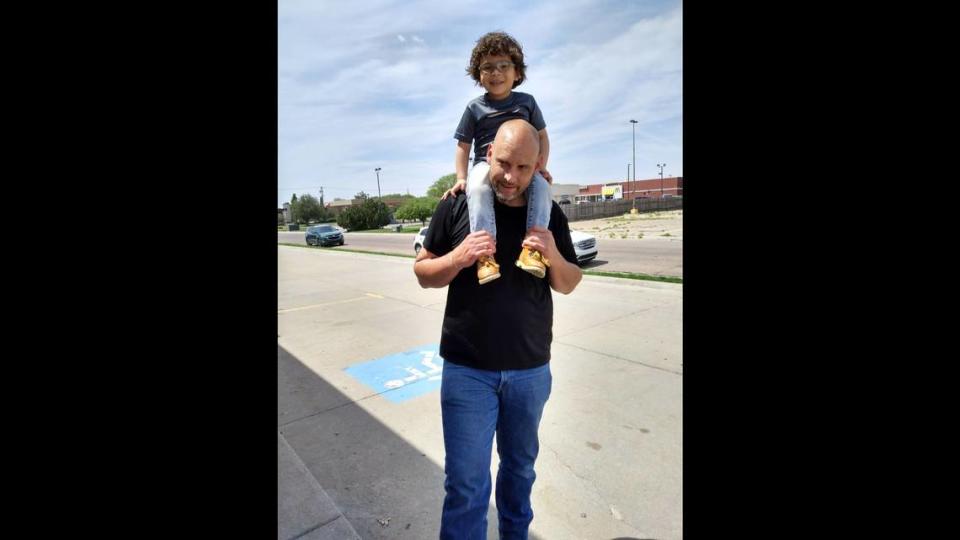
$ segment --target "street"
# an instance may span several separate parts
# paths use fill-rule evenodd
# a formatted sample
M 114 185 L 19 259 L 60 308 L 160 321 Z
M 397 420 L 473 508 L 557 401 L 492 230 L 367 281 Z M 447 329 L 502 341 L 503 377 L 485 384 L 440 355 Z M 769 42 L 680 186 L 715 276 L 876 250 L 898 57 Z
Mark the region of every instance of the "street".
M 682 277 L 682 241 L 670 240 L 657 238 L 631 239 L 598 238 L 598 257 L 582 267 L 585 269 L 614 272 L 629 272 L 668 276 Z M 413 242 L 415 235 L 407 233 L 348 233 L 344 235 L 345 245 L 341 248 L 413 255 Z M 290 243 L 306 245 L 304 231 L 278 231 L 278 243 Z M 340 245 L 323 249 L 341 249 Z

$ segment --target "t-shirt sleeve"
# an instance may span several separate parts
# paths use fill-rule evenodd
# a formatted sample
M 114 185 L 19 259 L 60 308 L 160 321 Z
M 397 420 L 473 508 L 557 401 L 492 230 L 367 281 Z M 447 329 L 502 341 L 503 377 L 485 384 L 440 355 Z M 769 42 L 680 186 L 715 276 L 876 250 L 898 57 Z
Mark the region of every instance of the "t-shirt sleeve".
M 560 253 L 564 259 L 573 264 L 578 264 L 576 253 L 573 245 L 567 218 L 556 202 L 552 202 L 551 218 L 549 228 L 554 236 L 554 240 Z
M 546 125 L 542 113 L 534 98 L 532 96 L 530 97 L 531 103 L 531 115 L 530 122 L 538 132 L 546 127 Z
M 436 208 L 427 231 L 424 238 L 423 247 L 436 256 L 443 256 L 452 250 L 450 228 L 450 222 L 451 210 L 453 202 L 456 198 L 452 197 L 448 198 L 439 202 Z
M 455 132 L 455 139 L 461 142 L 468 143 L 473 143 L 476 126 L 476 121 L 471 111 L 469 105 L 465 110 L 458 126 Z

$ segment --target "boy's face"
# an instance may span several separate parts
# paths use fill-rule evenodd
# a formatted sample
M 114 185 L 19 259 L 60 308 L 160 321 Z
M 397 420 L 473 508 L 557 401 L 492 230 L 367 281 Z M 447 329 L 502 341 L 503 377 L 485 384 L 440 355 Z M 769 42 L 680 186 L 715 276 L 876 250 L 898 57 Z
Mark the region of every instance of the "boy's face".
M 513 63 L 509 55 L 485 55 L 480 62 L 480 80 L 481 84 L 493 99 L 499 100 L 508 97 L 512 91 L 513 85 L 516 79 L 516 72 L 514 68 Z

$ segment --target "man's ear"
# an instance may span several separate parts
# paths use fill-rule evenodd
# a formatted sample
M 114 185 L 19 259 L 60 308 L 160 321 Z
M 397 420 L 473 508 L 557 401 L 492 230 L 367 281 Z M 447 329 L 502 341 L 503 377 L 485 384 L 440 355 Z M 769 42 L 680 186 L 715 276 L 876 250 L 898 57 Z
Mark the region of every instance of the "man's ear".
M 492 143 L 488 146 L 487 155 L 487 161 L 488 163 L 492 163 L 493 149 L 493 143 Z

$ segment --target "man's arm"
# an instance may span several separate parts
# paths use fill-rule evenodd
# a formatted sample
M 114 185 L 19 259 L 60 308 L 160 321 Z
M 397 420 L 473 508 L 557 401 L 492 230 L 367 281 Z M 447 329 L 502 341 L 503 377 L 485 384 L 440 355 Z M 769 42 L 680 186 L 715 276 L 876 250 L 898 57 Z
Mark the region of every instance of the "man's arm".
M 568 294 L 574 290 L 578 285 L 582 278 L 582 271 L 578 266 L 569 262 L 560 255 L 558 258 L 549 259 L 551 263 L 548 273 L 551 288 L 563 294 Z
M 559 251 L 552 233 L 549 229 L 535 227 L 531 229 L 531 234 L 524 240 L 523 245 L 541 252 L 548 260 L 550 264 L 548 273 L 548 277 L 551 288 L 563 294 L 568 294 L 574 290 L 582 279 L 582 272 L 578 266 L 566 260 Z
M 437 256 L 422 246 L 415 260 L 414 271 L 417 277 L 419 283 L 422 288 L 441 288 L 449 284 L 462 268 L 457 266 L 455 258 L 454 252 L 452 251 L 443 256 Z
M 469 235 L 455 249 L 443 256 L 437 256 L 423 246 L 415 259 L 414 270 L 421 288 L 441 288 L 447 286 L 462 269 L 474 265 L 479 257 L 483 255 L 493 256 L 496 250 L 495 241 L 488 231 L 477 231 Z

